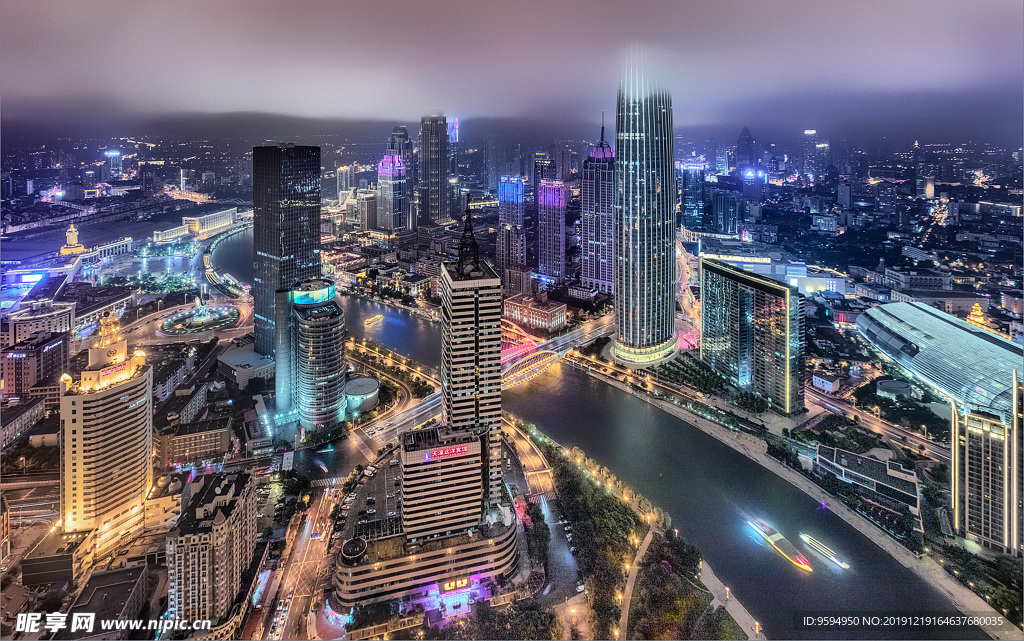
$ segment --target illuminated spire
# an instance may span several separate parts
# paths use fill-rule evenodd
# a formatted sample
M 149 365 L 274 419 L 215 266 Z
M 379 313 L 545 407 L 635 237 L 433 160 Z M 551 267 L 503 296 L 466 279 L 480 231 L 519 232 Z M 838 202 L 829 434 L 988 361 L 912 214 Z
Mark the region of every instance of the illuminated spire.
M 98 340 L 94 347 L 105 347 L 121 340 L 119 319 L 112 316 L 109 312 L 105 312 L 104 316 L 100 320 L 100 326 Z

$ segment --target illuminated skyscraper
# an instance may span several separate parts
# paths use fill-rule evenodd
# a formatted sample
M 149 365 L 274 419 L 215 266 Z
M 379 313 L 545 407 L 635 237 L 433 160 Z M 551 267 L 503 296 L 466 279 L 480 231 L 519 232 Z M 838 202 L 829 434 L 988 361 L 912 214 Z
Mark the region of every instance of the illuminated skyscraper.
M 122 153 L 118 150 L 109 150 L 105 152 L 105 154 L 108 161 L 108 171 L 110 180 L 121 180 L 123 175 L 122 162 Z
M 566 270 L 565 212 L 566 206 L 566 191 L 562 180 L 542 179 L 537 189 L 538 209 L 538 272 L 555 283 L 565 280 Z
M 458 261 L 443 263 L 441 272 L 440 295 L 442 302 L 442 353 L 441 376 L 442 414 L 444 422 L 454 430 L 471 430 L 477 433 L 489 453 L 486 458 L 487 493 L 492 503 L 497 504 L 502 496 L 500 439 L 501 415 L 501 322 L 502 310 L 501 281 L 490 266 L 481 259 L 471 224 L 471 214 L 467 207 L 465 228 L 460 244 Z
M 333 280 L 318 278 L 305 281 L 277 292 L 277 300 L 275 377 L 276 407 L 279 412 L 297 411 L 300 425 L 306 429 L 328 428 L 338 424 L 344 417 L 346 402 L 344 391 L 346 380 L 344 353 L 345 317 Z
M 423 222 L 442 224 L 448 222 L 451 218 L 450 204 L 452 188 L 449 181 L 450 156 L 447 120 L 442 112 L 422 117 L 419 136 L 418 163 L 418 190 L 419 216 Z
M 687 230 L 695 232 L 707 231 L 707 223 L 705 213 L 705 200 L 704 167 L 702 163 L 690 161 L 681 163 L 680 168 L 680 179 L 682 226 Z
M 602 126 L 600 141 L 590 152 L 583 164 L 581 187 L 582 204 L 581 217 L 581 248 L 582 286 L 593 288 L 610 295 L 614 289 L 614 246 L 613 225 L 615 202 L 615 160 L 614 151 L 604 137 L 604 127 Z
M 347 166 L 338 167 L 336 171 L 337 186 L 339 198 L 348 193 L 354 185 L 354 168 L 350 165 L 345 165 Z
M 644 76 L 639 66 L 634 64 L 627 70 L 618 93 L 615 162 L 617 196 L 613 228 L 616 254 L 614 291 L 615 297 L 616 335 L 612 353 L 616 360 L 630 367 L 642 368 L 673 357 L 676 352 L 674 324 L 676 277 L 674 233 L 676 195 L 674 169 L 674 141 L 671 96 Z
M 377 226 L 385 231 L 396 233 L 406 231 L 408 218 L 407 187 L 407 177 L 405 164 L 401 156 L 389 150 L 378 165 L 377 218 Z
M 61 475 L 60 524 L 66 534 L 94 530 L 97 555 L 101 557 L 143 529 L 145 514 L 145 501 L 153 486 L 153 469 L 151 460 L 153 451 L 153 374 L 142 351 L 129 352 L 126 338 L 121 335 L 118 320 L 107 315 L 100 322 L 99 338 L 89 349 L 88 364 L 75 384 L 67 373 L 61 377 L 60 418 Z
M 254 286 L 252 292 L 254 298 L 255 350 L 260 354 L 273 356 L 275 341 L 275 293 L 298 282 L 319 277 L 321 273 L 320 244 L 321 187 L 320 176 L 320 147 L 298 146 L 288 142 L 272 146 L 254 147 L 253 152 L 254 200 Z
M 417 214 L 418 210 L 417 193 L 417 184 L 418 178 L 417 165 L 418 161 L 413 142 L 409 136 L 407 126 L 397 124 L 394 128 L 387 144 L 386 155 L 400 155 L 405 168 L 406 219 L 406 230 L 413 230 L 417 229 Z
M 526 263 L 526 240 L 524 228 L 525 220 L 524 184 L 521 176 L 502 176 L 498 188 L 499 224 L 497 244 L 497 270 L 503 281 L 505 277 L 505 269 L 511 265 L 521 265 Z
M 763 275 L 750 272 L 717 260 L 700 258 L 701 322 L 700 358 L 739 389 L 751 392 L 766 400 L 773 411 L 789 416 L 804 410 L 804 300 L 797 288 Z

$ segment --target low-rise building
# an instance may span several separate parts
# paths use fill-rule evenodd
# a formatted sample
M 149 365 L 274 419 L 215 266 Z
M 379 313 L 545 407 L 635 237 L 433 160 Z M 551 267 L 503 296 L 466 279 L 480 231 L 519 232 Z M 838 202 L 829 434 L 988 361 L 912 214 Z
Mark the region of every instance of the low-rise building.
M 17 443 L 35 424 L 43 419 L 45 403 L 43 399 L 38 397 L 29 397 L 23 400 L 10 403 L 1 410 L 3 419 L 0 423 L 0 449 L 6 449 L 11 445 Z
M 70 639 L 86 641 L 97 640 L 117 640 L 129 638 L 133 631 L 127 626 L 123 629 L 101 627 L 100 621 L 133 621 L 139 618 L 148 596 L 147 582 L 148 570 L 146 566 L 113 570 L 100 573 L 94 573 L 85 585 L 78 597 L 68 611 L 68 622 L 72 621 L 78 613 L 94 615 L 94 623 L 91 629 L 72 631 L 70 625 L 57 632 L 53 639 L 62 640 Z
M 816 388 L 829 393 L 833 393 L 840 387 L 840 377 L 822 372 L 814 372 L 812 378 L 812 385 Z
M 240 389 L 245 389 L 253 378 L 261 378 L 268 381 L 275 376 L 275 363 L 272 357 L 260 354 L 255 351 L 254 344 L 251 339 L 243 339 L 239 344 L 228 349 L 219 356 L 217 368 L 219 373 L 235 383 Z
M 66 332 L 54 333 L 42 332 L 4 349 L 2 353 L 3 398 L 28 396 L 31 388 L 44 379 L 59 377 L 68 370 L 69 356 L 70 334 Z
M 902 505 L 907 506 L 913 515 L 919 515 L 919 493 L 917 476 L 913 468 L 908 469 L 893 461 L 883 461 L 860 454 L 818 444 L 816 462 L 820 469 L 833 474 L 838 479 L 857 486 L 884 504 L 897 509 Z
M 564 328 L 567 323 L 567 305 L 559 302 L 549 301 L 545 293 L 541 293 L 535 296 L 520 294 L 504 300 L 503 317 L 512 322 L 523 327 L 534 329 L 539 329 L 549 332 L 556 332 Z
M 982 312 L 987 312 L 989 305 L 989 299 L 972 292 L 965 292 L 949 290 L 923 290 L 913 289 L 899 290 L 893 289 L 891 295 L 891 302 L 919 302 L 936 308 L 952 315 L 968 313 L 972 310 L 975 304 L 981 305 Z

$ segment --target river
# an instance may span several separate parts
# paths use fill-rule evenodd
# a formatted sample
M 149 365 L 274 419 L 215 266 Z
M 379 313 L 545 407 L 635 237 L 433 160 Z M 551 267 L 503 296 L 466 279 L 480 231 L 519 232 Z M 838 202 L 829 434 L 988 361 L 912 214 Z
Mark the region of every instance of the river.
M 502 395 L 505 409 L 534 424 L 566 447 L 576 446 L 668 513 L 681 536 L 698 547 L 724 583 L 762 625 L 768 638 L 987 638 L 979 628 L 942 631 L 829 632 L 796 630 L 793 617 L 802 613 L 844 615 L 874 613 L 959 613 L 948 599 L 844 521 L 798 489 L 701 430 L 629 394 L 568 366 L 556 365 L 537 378 Z M 440 367 L 440 325 L 419 319 L 406 311 L 347 295 L 344 299 L 348 327 L 356 336 L 367 336 L 388 348 L 434 367 Z M 805 553 L 814 570 L 811 574 L 795 567 L 764 542 L 745 521 L 757 517 L 767 520 Z M 224 242 L 215 253 L 213 264 L 251 283 L 251 233 L 236 235 L 240 242 L 220 258 L 233 239 Z M 844 571 L 806 549 L 798 537 L 803 531 L 826 543 L 852 567 Z M 318 455 L 328 469 L 348 459 L 338 451 Z M 379 313 L 384 320 L 365 327 L 362 321 Z M 331 475 L 348 473 L 348 469 L 331 470 Z M 249 239 L 248 254 L 242 246 Z

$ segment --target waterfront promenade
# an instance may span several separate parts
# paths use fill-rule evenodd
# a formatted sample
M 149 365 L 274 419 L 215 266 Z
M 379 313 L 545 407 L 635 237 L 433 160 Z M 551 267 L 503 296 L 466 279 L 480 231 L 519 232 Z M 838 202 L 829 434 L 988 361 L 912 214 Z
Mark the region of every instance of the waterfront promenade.
M 903 565 L 948 597 L 960 612 L 969 616 L 998 617 L 1002 615 L 981 597 L 951 577 L 939 564 L 929 557 L 920 558 L 814 483 L 801 474 L 768 455 L 766 442 L 752 435 L 733 431 L 712 421 L 696 415 L 674 403 L 642 393 L 615 379 L 596 371 L 584 368 L 583 372 L 632 395 L 696 427 L 749 458 L 821 503 L 827 504 L 828 509 L 852 526 Z M 992 639 L 1007 640 L 1024 638 L 1022 631 L 1006 621 L 1003 626 L 980 626 Z

